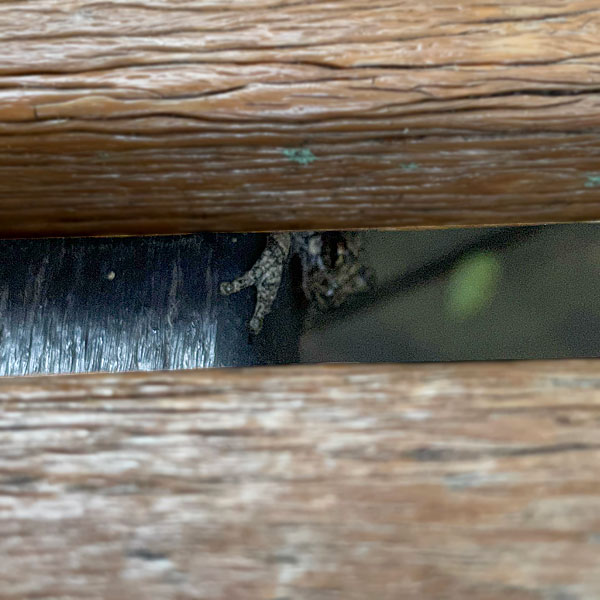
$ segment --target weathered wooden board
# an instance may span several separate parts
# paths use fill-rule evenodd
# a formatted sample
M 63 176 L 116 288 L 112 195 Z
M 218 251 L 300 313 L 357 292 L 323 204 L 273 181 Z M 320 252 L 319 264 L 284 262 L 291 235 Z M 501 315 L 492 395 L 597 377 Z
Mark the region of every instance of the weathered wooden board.
M 597 361 L 391 366 L 336 366 L 0 379 L 0 599 L 30 598 L 95 599 L 309 599 L 594 600 L 600 596 L 600 379 Z
M 310 2 L 259 0 L 97 2 L 90 0 L 2 1 L 0 18 L 0 235 L 17 236 L 173 233 L 210 230 L 332 229 L 534 223 L 600 219 L 600 8 L 596 0 L 560 0 L 550 5 L 543 0 L 441 1 L 383 0 L 375 4 L 346 0 Z
M 247 325 L 254 309 L 256 295 L 253 288 L 226 298 L 218 292 L 220 282 L 231 280 L 252 266 L 264 248 L 266 236 L 203 233 L 189 236 L 158 236 L 81 239 L 0 240 L 0 375 L 49 374 L 53 373 L 174 369 L 206 367 L 288 364 L 298 362 L 298 343 L 303 315 L 292 291 L 291 278 L 286 271 L 274 308 L 259 336 L 251 336 Z

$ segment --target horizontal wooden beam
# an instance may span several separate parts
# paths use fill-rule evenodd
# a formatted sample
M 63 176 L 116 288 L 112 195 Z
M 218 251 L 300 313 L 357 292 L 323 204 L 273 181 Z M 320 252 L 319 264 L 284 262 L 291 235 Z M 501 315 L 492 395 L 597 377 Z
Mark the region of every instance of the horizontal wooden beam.
M 89 235 L 175 233 L 210 230 L 342 229 L 384 227 L 421 227 L 560 222 L 600 219 L 600 14 L 596 0 L 562 0 L 558 2 L 498 0 L 487 2 L 384 0 L 375 5 L 351 0 L 328 2 L 245 0 L 114 2 L 39 0 L 25 3 L 9 0 L 0 4 L 0 236 Z
M 143 234 L 222 230 L 326 229 L 428 227 L 600 220 L 600 14 L 596 0 L 518 1 L 509 0 L 416 2 L 409 0 L 310 2 L 258 0 L 115 2 L 40 0 L 25 3 L 9 0 L 0 4 L 0 236 Z
M 600 459 L 600 379 L 597 361 L 368 366 L 364 365 L 225 370 L 0 379 L 0 598 L 193 599 L 322 599 L 491 600 L 594 599 L 599 597 L 600 489 L 598 466 Z

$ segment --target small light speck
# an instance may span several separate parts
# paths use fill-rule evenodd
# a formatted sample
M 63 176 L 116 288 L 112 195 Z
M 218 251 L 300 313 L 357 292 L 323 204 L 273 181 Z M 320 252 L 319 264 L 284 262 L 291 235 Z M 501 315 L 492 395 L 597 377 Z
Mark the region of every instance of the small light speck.
M 401 164 L 401 168 L 405 171 L 414 171 L 418 169 L 419 165 L 418 164 L 414 162 L 409 162 L 411 163 L 405 163 Z
M 231 241 L 233 242 L 231 243 L 237 243 L 238 239 L 237 237 L 233 237 Z
M 115 279 L 116 275 L 114 271 L 110 271 L 106 276 L 106 279 L 110 281 L 112 281 Z

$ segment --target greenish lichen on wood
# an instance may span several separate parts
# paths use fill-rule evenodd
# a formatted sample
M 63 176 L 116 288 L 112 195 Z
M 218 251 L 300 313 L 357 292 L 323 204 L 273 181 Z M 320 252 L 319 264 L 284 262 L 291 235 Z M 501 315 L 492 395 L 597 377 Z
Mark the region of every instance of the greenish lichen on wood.
M 315 156 L 310 149 L 306 148 L 296 148 L 292 149 L 284 149 L 283 154 L 292 161 L 302 165 L 308 165 L 316 160 Z
M 587 176 L 587 180 L 585 184 L 585 187 L 589 188 L 600 187 L 600 173 L 588 173 Z
M 414 171 L 418 169 L 419 165 L 418 164 L 414 162 L 409 162 L 411 163 L 403 163 L 401 164 L 401 168 L 405 171 Z

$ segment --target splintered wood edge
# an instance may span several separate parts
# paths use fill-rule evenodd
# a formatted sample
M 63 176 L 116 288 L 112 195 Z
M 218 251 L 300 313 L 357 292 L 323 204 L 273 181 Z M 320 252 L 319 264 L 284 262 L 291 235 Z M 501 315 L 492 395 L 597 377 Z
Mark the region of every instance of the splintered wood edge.
M 590 599 L 599 597 L 598 551 L 600 540 L 600 378 L 597 360 L 401 365 L 347 365 L 11 378 L 0 379 L 0 597 L 4 598 L 205 599 L 439 599 Z

